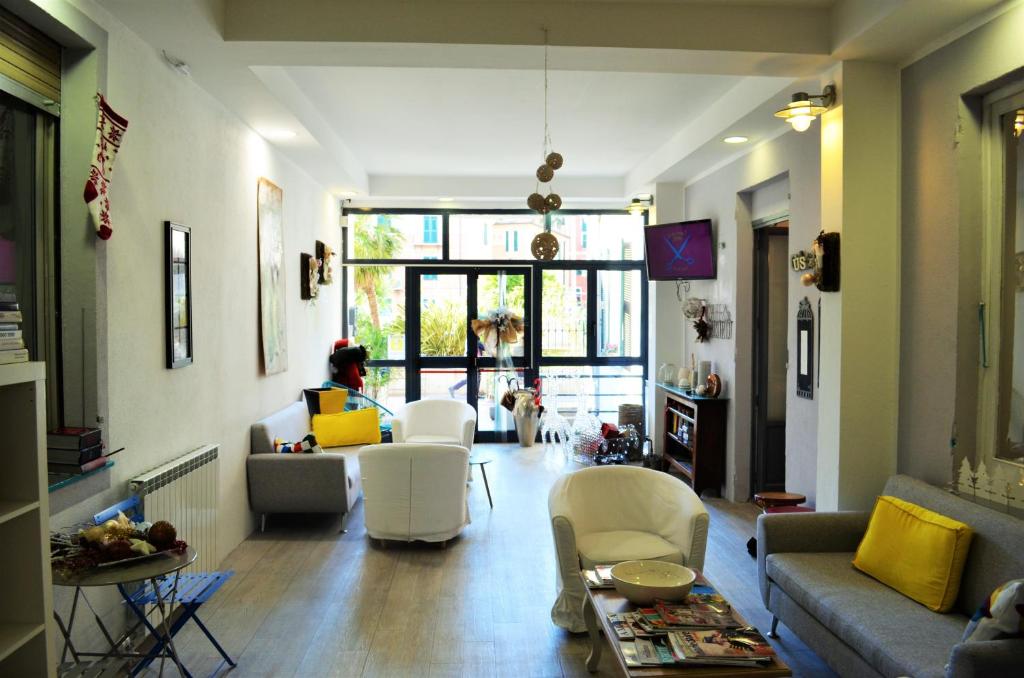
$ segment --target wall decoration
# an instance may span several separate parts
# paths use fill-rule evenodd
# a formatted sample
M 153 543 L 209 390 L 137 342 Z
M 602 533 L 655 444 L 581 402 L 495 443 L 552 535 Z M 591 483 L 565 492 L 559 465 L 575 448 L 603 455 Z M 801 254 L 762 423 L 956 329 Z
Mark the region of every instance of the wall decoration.
M 315 256 L 319 261 L 320 266 L 319 271 L 319 284 L 331 284 L 333 281 L 333 267 L 332 258 L 335 254 L 332 248 L 321 241 L 317 240 L 315 244 Z
M 319 260 L 315 257 L 307 253 L 300 253 L 300 295 L 303 300 L 309 300 L 318 298 L 320 273 L 321 266 Z
M 797 364 L 796 391 L 798 397 L 813 399 L 814 345 L 814 314 L 809 299 L 806 297 L 800 301 L 797 316 Z
M 798 272 L 807 270 L 811 270 L 815 268 L 816 258 L 813 252 L 809 252 L 802 250 L 793 255 L 791 258 L 791 264 L 793 271 Z
M 1004 507 L 1007 512 L 1019 516 L 1024 516 L 1024 469 L 1015 463 L 989 459 L 991 469 L 987 468 L 984 459 L 974 467 L 966 456 L 955 471 L 951 484 L 952 488 L 960 497 L 973 501 L 989 502 Z
M 112 236 L 112 224 L 110 214 L 109 190 L 115 158 L 123 141 L 129 122 L 113 110 L 102 95 L 97 93 L 95 97 L 98 105 L 98 116 L 96 128 L 96 136 L 91 165 L 83 196 L 88 208 L 92 222 L 99 238 L 106 240 Z
M 257 206 L 258 228 L 260 313 L 261 337 L 264 369 L 267 376 L 288 370 L 286 302 L 285 293 L 286 289 L 283 232 L 283 191 L 264 177 L 258 180 L 258 202 Z
M 710 338 L 711 334 L 711 325 L 706 321 L 707 306 L 702 306 L 699 318 L 693 322 L 693 326 L 696 332 L 696 341 L 699 343 L 707 342 Z
M 834 292 L 839 291 L 840 281 L 840 234 L 821 231 L 813 243 L 814 261 L 814 272 L 806 273 L 800 278 L 804 285 L 809 286 L 813 284 L 822 292 Z
M 191 228 L 165 220 L 165 242 L 166 264 L 165 270 L 166 312 L 166 365 L 169 370 L 186 366 L 193 362 L 193 340 L 191 280 Z

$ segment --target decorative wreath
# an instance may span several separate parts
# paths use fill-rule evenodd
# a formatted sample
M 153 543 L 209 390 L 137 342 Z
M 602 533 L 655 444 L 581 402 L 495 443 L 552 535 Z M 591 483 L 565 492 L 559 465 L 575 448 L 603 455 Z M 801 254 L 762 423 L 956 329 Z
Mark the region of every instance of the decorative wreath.
M 523 318 L 503 308 L 481 318 L 471 320 L 471 327 L 482 343 L 486 352 L 492 356 L 497 356 L 499 344 L 510 345 L 518 342 L 525 327 Z

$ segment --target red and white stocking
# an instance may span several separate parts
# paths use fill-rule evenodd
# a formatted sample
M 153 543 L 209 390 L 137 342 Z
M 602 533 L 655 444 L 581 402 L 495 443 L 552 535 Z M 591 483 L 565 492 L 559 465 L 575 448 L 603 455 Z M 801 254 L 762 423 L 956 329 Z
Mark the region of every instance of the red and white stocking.
M 115 158 L 121 144 L 129 122 L 112 110 L 102 95 L 98 95 L 99 104 L 96 139 L 90 174 L 84 190 L 84 199 L 88 206 L 93 223 L 99 237 L 106 240 L 112 236 L 112 227 L 110 215 L 110 203 L 108 193 Z

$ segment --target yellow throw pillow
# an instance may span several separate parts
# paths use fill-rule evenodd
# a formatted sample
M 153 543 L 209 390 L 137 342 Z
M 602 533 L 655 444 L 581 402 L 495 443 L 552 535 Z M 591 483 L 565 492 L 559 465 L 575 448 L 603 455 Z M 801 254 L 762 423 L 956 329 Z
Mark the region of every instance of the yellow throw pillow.
M 348 390 L 333 388 L 330 390 L 319 392 L 319 400 L 320 414 L 331 414 L 343 412 L 349 395 Z
M 379 411 L 374 407 L 337 413 L 314 415 L 312 419 L 313 432 L 320 445 L 325 448 L 379 443 L 381 439 L 379 420 Z
M 936 612 L 946 612 L 951 609 L 957 597 L 963 570 L 973 532 L 968 525 L 916 505 L 891 496 L 880 496 L 877 500 L 865 534 L 853 560 L 854 567 Z

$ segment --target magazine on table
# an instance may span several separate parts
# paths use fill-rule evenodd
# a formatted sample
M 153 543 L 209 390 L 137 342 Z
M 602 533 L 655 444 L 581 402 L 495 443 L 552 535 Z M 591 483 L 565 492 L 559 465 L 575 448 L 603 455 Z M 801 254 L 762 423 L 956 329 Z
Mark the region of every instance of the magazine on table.
M 725 629 L 690 631 L 673 631 L 667 634 L 673 656 L 679 661 L 694 663 L 701 663 L 744 662 L 748 664 L 763 664 L 771 662 L 775 654 L 774 650 L 762 635 L 750 627 L 739 629 Z
M 614 582 L 611 576 L 611 565 L 598 565 L 591 569 L 586 569 L 582 570 L 588 588 L 595 589 L 607 589 L 614 588 Z

